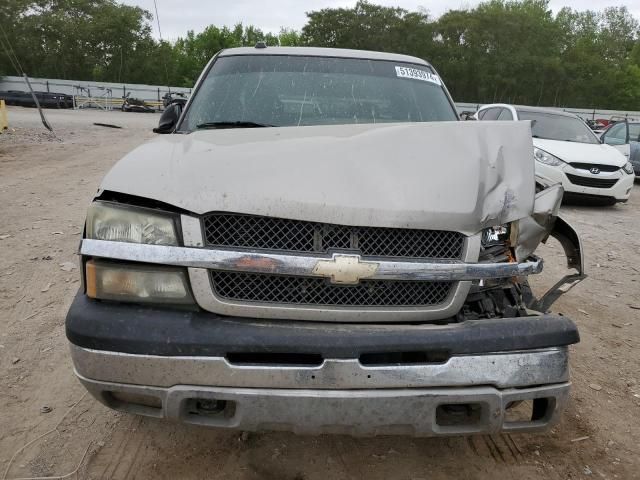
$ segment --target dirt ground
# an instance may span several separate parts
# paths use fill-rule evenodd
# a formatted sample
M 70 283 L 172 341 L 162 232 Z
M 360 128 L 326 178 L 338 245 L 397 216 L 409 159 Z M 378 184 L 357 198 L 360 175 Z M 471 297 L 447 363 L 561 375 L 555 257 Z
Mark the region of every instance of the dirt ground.
M 16 130 L 0 135 L 0 376 L 0 478 L 61 476 L 77 470 L 77 478 L 106 479 L 186 478 L 293 479 L 499 479 L 640 478 L 640 184 L 636 184 L 629 204 L 612 207 L 563 206 L 563 215 L 578 229 L 585 246 L 589 278 L 563 297 L 553 308 L 577 321 L 583 341 L 572 349 L 572 398 L 560 424 L 545 434 L 484 436 L 443 439 L 419 439 L 395 437 L 363 439 L 340 436 L 305 437 L 282 433 L 243 434 L 175 424 L 112 412 L 88 396 L 73 375 L 64 330 L 64 316 L 79 286 L 76 253 L 87 206 L 104 174 L 124 153 L 151 137 L 158 115 L 105 112 L 47 111 L 58 137 L 45 134 L 34 109 L 9 108 L 10 125 Z M 540 250 L 546 261 L 545 273 L 533 284 L 536 290 L 551 284 L 564 273 L 564 261 L 558 245 L 549 244 Z M 96 121 L 122 125 L 122 130 L 93 126 Z

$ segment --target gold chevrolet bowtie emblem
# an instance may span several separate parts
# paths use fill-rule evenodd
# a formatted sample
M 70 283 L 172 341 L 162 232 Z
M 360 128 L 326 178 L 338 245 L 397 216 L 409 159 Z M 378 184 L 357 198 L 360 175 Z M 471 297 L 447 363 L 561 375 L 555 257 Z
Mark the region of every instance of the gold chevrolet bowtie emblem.
M 360 255 L 354 255 L 334 254 L 331 260 L 324 260 L 318 261 L 313 270 L 313 274 L 331 278 L 331 283 L 342 284 L 356 284 L 362 279 L 373 276 L 377 271 L 379 264 L 375 262 L 360 262 Z

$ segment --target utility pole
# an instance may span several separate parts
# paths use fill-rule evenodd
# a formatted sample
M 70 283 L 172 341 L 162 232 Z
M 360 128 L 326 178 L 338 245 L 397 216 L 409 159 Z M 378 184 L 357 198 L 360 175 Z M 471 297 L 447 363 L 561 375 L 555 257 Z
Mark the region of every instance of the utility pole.
M 43 124 L 49 131 L 53 133 L 53 129 L 52 128 L 46 119 L 44 113 L 35 93 L 32 87 L 28 77 L 26 73 L 23 73 L 24 79 L 31 93 L 33 99 L 37 107 Z

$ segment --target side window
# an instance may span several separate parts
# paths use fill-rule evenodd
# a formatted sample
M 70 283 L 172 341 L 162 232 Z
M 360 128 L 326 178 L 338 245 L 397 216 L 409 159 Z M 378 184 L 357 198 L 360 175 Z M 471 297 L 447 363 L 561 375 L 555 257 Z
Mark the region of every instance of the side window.
M 629 126 L 629 138 L 630 142 L 640 142 L 640 124 L 636 123 L 630 123 Z
M 626 142 L 626 123 L 622 122 L 612 126 L 609 130 L 607 130 L 604 135 L 605 143 L 612 145 L 624 145 Z
M 484 115 L 485 115 L 487 110 L 480 110 L 477 115 L 477 116 L 479 120 L 483 120 Z
M 497 120 L 499 113 L 500 115 L 501 108 L 497 107 L 493 107 L 488 109 L 484 111 L 484 115 L 481 118 L 481 120 Z
M 510 110 L 506 108 L 502 108 L 497 120 L 505 120 L 505 121 L 514 119 L 512 114 Z

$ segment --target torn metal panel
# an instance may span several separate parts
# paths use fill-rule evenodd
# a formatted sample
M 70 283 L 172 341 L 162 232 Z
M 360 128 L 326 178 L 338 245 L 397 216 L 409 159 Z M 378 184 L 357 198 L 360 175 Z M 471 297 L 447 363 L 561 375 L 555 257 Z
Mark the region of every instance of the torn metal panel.
M 527 122 L 441 122 L 437 123 L 348 125 L 199 131 L 191 134 L 163 136 L 134 150 L 115 166 L 103 181 L 101 189 L 155 199 L 198 214 L 214 211 L 224 211 L 348 225 L 455 230 L 471 236 L 486 227 L 507 223 L 530 216 L 533 212 L 534 178 L 530 131 Z
M 551 306 L 559 297 L 567 292 L 587 277 L 585 270 L 582 243 L 576 231 L 562 217 L 557 217 L 550 235 L 558 240 L 564 249 L 567 260 L 567 266 L 576 270 L 578 273 L 566 275 L 562 278 L 541 297 L 533 306 L 538 310 L 542 312 L 548 311 Z
M 518 228 L 517 243 L 515 246 L 516 260 L 520 261 L 533 253 L 541 242 L 547 238 L 553 227 L 561 205 L 564 191 L 561 185 L 559 184 L 548 188 L 538 193 L 535 198 L 532 216 L 525 217 L 519 220 L 517 230 Z

